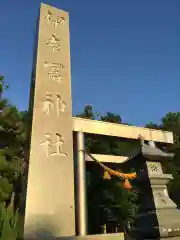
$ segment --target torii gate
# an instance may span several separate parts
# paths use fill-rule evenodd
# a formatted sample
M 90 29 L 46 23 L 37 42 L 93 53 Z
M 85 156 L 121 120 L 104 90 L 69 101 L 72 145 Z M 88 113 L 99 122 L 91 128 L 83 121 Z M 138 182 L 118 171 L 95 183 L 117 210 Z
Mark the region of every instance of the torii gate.
M 162 170 L 161 162 L 172 160 L 174 156 L 174 154 L 164 152 L 158 148 L 156 146 L 155 142 L 173 143 L 173 137 L 172 133 L 158 130 L 128 126 L 120 124 L 105 123 L 100 121 L 73 118 L 73 122 L 75 127 L 73 131 L 77 131 L 77 146 L 76 150 L 78 162 L 79 164 L 77 170 L 77 176 L 79 176 L 77 184 L 78 188 L 78 209 L 79 213 L 78 224 L 81 235 L 86 235 L 87 231 L 86 226 L 86 204 L 85 191 L 86 187 L 84 179 L 85 179 L 85 161 L 93 161 L 94 157 L 100 162 L 107 163 L 105 162 L 118 163 L 125 163 L 136 169 L 137 179 L 138 180 L 140 189 L 145 193 L 145 195 L 141 204 L 141 212 L 137 215 L 136 228 L 132 230 L 131 234 L 133 238 L 143 239 L 148 238 L 169 237 L 180 236 L 180 225 L 179 221 L 180 217 L 180 211 L 178 210 L 176 205 L 169 197 L 167 189 L 167 184 L 172 178 L 172 174 L 164 174 Z M 130 139 L 141 139 L 141 146 L 127 156 L 117 156 L 97 154 L 83 155 L 84 147 L 84 133 L 99 134 L 111 136 L 122 137 Z M 170 215 L 173 219 L 173 221 L 169 220 Z M 143 140 L 144 140 L 148 141 L 147 145 Z
M 66 237 L 70 239 L 80 238 L 85 239 L 101 239 L 113 237 L 120 238 L 119 234 L 106 235 L 89 236 L 87 230 L 86 217 L 86 202 L 85 165 L 84 150 L 84 133 L 98 134 L 131 139 L 138 139 L 140 134 L 146 140 L 151 142 L 151 147 L 143 145 L 138 154 L 134 157 L 138 158 L 142 153 L 146 160 L 141 161 L 144 171 L 151 187 L 162 190 L 166 189 L 165 185 L 172 175 L 163 175 L 159 161 L 156 165 L 158 165 L 158 173 L 154 173 L 151 167 L 154 163 L 146 161 L 148 158 L 155 157 L 163 156 L 162 152 L 152 151 L 152 146 L 154 142 L 173 143 L 173 133 L 119 124 L 109 123 L 72 117 L 71 85 L 69 35 L 69 16 L 67 12 L 52 7 L 44 4 L 41 4 L 38 26 L 35 43 L 36 42 L 33 68 L 30 104 L 30 112 L 32 115 L 32 120 L 29 153 L 29 158 L 27 189 L 24 190 L 26 197 L 25 206 L 24 239 L 30 239 L 35 237 L 41 239 L 45 237 L 58 237 L 63 240 Z M 158 220 L 155 233 L 159 231 L 161 235 L 167 236 L 172 233 L 178 235 L 179 231 L 176 222 L 170 227 L 165 223 Z M 92 155 L 101 162 L 112 162 L 119 163 L 127 160 L 127 156 Z M 171 201 L 167 194 L 166 198 L 169 202 L 169 207 L 173 209 L 173 213 L 178 215 L 175 204 Z M 74 194 L 74 175 L 76 175 L 77 180 L 76 184 L 77 190 L 75 194 L 77 198 L 76 204 Z M 137 225 L 138 232 L 144 220 L 139 219 Z M 154 229 L 145 226 L 148 233 L 154 233 Z M 78 236 L 76 236 L 75 225 L 78 225 Z M 73 157 L 73 144 L 75 151 L 75 157 Z M 157 228 L 158 223 L 161 223 L 162 227 Z M 156 199 L 154 209 L 157 209 Z M 154 217 L 161 213 L 161 209 Z M 142 219 L 147 219 L 144 214 Z M 77 165 L 74 169 L 74 161 Z M 153 190 L 153 195 L 156 191 L 157 190 Z M 73 140 L 73 131 L 75 136 Z

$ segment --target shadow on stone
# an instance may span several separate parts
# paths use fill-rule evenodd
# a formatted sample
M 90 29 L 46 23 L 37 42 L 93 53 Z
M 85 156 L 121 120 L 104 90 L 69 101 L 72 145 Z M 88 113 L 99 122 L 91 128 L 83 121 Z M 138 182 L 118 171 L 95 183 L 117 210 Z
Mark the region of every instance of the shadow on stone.
M 135 222 L 129 233 L 125 238 L 125 239 L 129 239 L 130 236 L 130 238 L 140 240 L 140 239 L 153 238 L 160 239 L 159 225 L 156 213 L 156 208 L 154 200 L 153 193 L 152 185 L 149 178 L 149 174 L 147 164 L 147 160 L 140 150 L 139 154 L 126 163 L 130 168 L 134 168 L 137 174 L 137 178 L 138 179 L 134 180 L 134 186 L 135 184 L 138 189 L 139 195 L 139 209 L 138 213 L 135 218 Z

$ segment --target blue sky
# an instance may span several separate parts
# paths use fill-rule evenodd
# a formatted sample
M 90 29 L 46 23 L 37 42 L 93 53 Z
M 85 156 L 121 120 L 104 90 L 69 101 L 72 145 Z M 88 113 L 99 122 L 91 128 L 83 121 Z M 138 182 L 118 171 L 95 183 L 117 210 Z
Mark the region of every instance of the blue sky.
M 71 53 L 72 75 L 73 109 L 73 114 L 80 112 L 86 104 L 92 104 L 95 110 L 103 114 L 108 111 L 121 115 L 124 121 L 137 125 L 143 125 L 150 121 L 159 122 L 162 116 L 170 111 L 180 111 L 179 105 L 180 95 L 180 4 L 180 0 L 153 0 L 149 1 L 141 0 L 93 0 L 89 1 L 81 0 L 51 0 L 43 2 L 70 12 Z M 10 87 L 6 95 L 12 103 L 16 105 L 21 109 L 27 109 L 28 107 L 30 82 L 32 63 L 34 32 L 36 20 L 41 0 L 0 0 L 0 74 L 5 76 L 5 78 Z

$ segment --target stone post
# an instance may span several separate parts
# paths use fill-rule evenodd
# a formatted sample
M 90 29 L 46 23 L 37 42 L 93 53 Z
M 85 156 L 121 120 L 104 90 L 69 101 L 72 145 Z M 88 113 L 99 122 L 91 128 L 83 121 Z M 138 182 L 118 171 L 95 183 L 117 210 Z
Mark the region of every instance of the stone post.
M 137 178 L 141 192 L 141 200 L 140 198 L 141 205 L 139 214 L 137 216 L 136 223 L 136 227 L 134 230 L 135 236 L 138 236 L 138 239 L 153 238 L 171 237 L 176 236 L 180 236 L 180 213 L 176 205 L 169 197 L 167 190 L 167 184 L 172 178 L 172 174 L 164 174 L 162 170 L 161 161 L 166 161 L 167 157 L 172 158 L 171 154 L 167 154 L 163 152 L 150 142 L 149 146 L 145 144 L 142 148 L 142 153 L 141 158 L 139 162 L 139 166 Z
M 33 77 L 32 81 L 30 112 L 32 113 L 32 129 L 30 138 L 30 142 L 27 191 L 26 195 L 24 233 L 25 239 L 29 237 L 54 237 L 75 236 L 75 229 L 74 188 L 74 174 L 73 151 L 72 124 L 72 113 L 70 59 L 69 28 L 69 16 L 67 12 L 49 6 L 41 3 L 39 22 L 36 42 L 37 46 Z

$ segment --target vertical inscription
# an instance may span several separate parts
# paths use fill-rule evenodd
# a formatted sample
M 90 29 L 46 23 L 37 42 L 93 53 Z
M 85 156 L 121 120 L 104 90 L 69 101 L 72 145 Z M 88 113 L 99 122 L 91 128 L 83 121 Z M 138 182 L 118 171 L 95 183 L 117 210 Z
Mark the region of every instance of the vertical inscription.
M 45 115 L 49 116 L 53 110 L 54 109 L 56 109 L 56 116 L 59 117 L 61 113 L 63 113 L 64 112 L 67 105 L 60 94 L 56 94 L 56 98 L 57 99 L 53 100 L 53 94 L 51 93 L 46 93 L 46 95 L 45 99 L 43 103 L 43 108 L 42 110 Z M 45 133 L 46 140 L 40 143 L 45 147 L 46 158 L 50 156 L 59 156 L 67 156 L 67 153 L 63 153 L 62 150 L 62 146 L 64 143 L 64 137 L 60 136 L 62 135 L 58 133 L 56 133 L 56 138 L 57 138 L 55 143 L 56 147 L 56 152 L 52 153 L 49 152 L 50 147 L 52 147 L 52 140 L 50 140 L 50 133 L 46 134 Z M 61 72 L 65 67 L 63 63 L 53 62 L 48 62 L 47 59 L 44 63 L 44 67 L 47 68 L 48 77 L 50 80 L 54 80 L 59 83 L 61 82 L 63 78 Z M 48 12 L 44 19 L 46 20 L 48 24 L 51 24 L 52 28 L 57 28 L 59 24 L 60 25 L 65 23 L 65 18 L 62 16 L 56 16 L 54 19 L 52 13 L 49 9 Z M 59 37 L 53 32 L 51 36 L 45 43 L 47 45 L 51 47 L 52 47 L 52 51 L 55 53 L 60 51 L 60 37 Z

